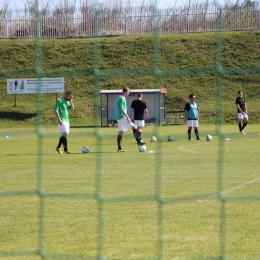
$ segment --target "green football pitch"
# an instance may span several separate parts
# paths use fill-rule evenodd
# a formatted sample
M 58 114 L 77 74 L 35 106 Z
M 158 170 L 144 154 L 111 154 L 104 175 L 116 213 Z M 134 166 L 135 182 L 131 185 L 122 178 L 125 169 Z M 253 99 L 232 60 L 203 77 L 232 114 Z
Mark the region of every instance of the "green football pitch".
M 123 137 L 123 147 L 127 153 L 117 153 L 117 128 L 72 128 L 68 140 L 69 148 L 75 154 L 58 154 L 55 150 L 59 137 L 57 128 L 25 129 L 0 129 L 0 156 L 1 160 L 0 169 L 0 217 L 1 221 L 0 236 L 0 259 L 24 259 L 28 260 L 43 259 L 260 259 L 260 209 L 259 205 L 260 175 L 259 149 L 260 133 L 259 126 L 249 124 L 246 129 L 246 135 L 240 135 L 236 125 L 225 125 L 221 128 L 211 125 L 200 125 L 200 135 L 203 141 L 187 141 L 187 125 L 144 127 L 142 139 L 147 142 L 147 152 L 139 153 L 132 131 L 128 130 Z M 85 144 L 91 149 L 89 154 L 81 154 L 81 148 Z M 206 141 L 206 134 L 212 135 L 213 141 Z M 157 142 L 150 142 L 150 136 L 157 136 Z M 168 135 L 173 135 L 174 139 L 171 143 L 167 141 Z M 2 138 L 7 135 L 11 138 Z

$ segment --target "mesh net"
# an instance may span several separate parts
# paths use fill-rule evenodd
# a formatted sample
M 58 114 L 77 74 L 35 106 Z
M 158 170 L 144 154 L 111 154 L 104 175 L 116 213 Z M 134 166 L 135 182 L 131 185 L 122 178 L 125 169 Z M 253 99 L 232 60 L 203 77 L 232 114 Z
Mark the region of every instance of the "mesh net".
M 37 152 L 27 155 L 27 165 L 16 166 L 13 171 L 12 155 L 5 159 L 4 173 L 12 172 L 8 180 L 4 174 L 5 183 L 9 183 L 10 187 L 20 178 L 20 186 L 10 188 L 3 187 L 1 194 L 3 225 L 2 235 L 3 239 L 0 248 L 0 258 L 5 259 L 173 259 L 227 259 L 227 225 L 230 221 L 227 206 L 227 201 L 238 201 L 235 207 L 230 206 L 230 212 L 236 213 L 236 207 L 248 206 L 253 201 L 259 201 L 259 195 L 227 196 L 224 190 L 226 158 L 223 125 L 224 75 L 252 72 L 260 72 L 258 67 L 244 70 L 232 68 L 225 70 L 222 65 L 222 49 L 221 10 L 218 17 L 218 28 L 216 42 L 216 58 L 214 66 L 187 70 L 161 71 L 160 60 L 160 40 L 159 21 L 154 20 L 155 28 L 154 37 L 153 70 L 138 69 L 130 71 L 101 71 L 100 59 L 100 37 L 94 37 L 93 68 L 90 70 L 75 70 L 71 69 L 51 71 L 41 69 L 41 42 L 39 37 L 34 39 L 35 49 L 34 57 L 35 67 L 19 73 L 30 73 L 34 70 L 39 78 L 54 75 L 70 77 L 77 75 L 95 75 L 95 125 L 100 125 L 99 94 L 103 80 L 107 78 L 150 74 L 151 70 L 156 79 L 155 88 L 161 88 L 162 76 L 179 76 L 210 72 L 216 72 L 217 84 L 217 120 L 216 131 L 219 141 L 215 153 L 217 175 L 207 180 L 211 182 L 209 191 L 205 193 L 200 187 L 189 192 L 189 183 L 180 184 L 183 176 L 177 174 L 184 165 L 180 154 L 167 158 L 172 164 L 166 162 L 163 153 L 165 146 L 162 142 L 156 142 L 156 156 L 148 162 L 142 162 L 152 173 L 145 174 L 140 168 L 141 176 L 134 165 L 140 162 L 140 155 L 132 155 L 130 162 L 110 156 L 105 143 L 106 138 L 114 138 L 115 130 L 105 132 L 100 128 L 77 130 L 77 138 L 82 139 L 89 135 L 93 140 L 93 146 L 97 147 L 95 153 L 86 159 L 79 161 L 75 159 L 62 159 L 58 162 L 46 153 L 46 148 L 57 136 L 42 129 L 43 94 L 37 94 L 37 120 L 35 130 L 18 131 L 17 137 L 30 136 L 37 144 Z M 156 135 L 158 139 L 164 134 L 159 126 L 149 132 Z M 18 147 L 12 146 L 23 154 L 27 140 Z M 244 260 L 242 252 L 239 256 L 230 252 L 231 258 Z M 252 259 L 260 255 L 256 248 L 257 243 L 249 247 L 255 249 Z M 207 210 L 197 201 L 210 201 Z M 14 229 L 9 225 L 20 220 L 19 228 Z M 201 180 L 201 176 L 197 173 L 189 181 Z M 3 76 L 8 76 L 17 71 L 2 71 Z M 206 219 L 214 221 L 212 233 Z M 173 178 L 172 186 L 167 187 L 167 178 Z M 166 167 L 175 167 L 168 176 Z M 97 19 L 94 25 L 98 33 L 99 25 Z M 125 171 L 131 172 L 130 176 L 122 177 Z M 255 178 L 249 184 L 256 184 L 259 178 Z M 142 186 L 136 192 L 132 185 Z M 180 178 L 179 188 L 173 185 Z M 211 218 L 210 214 L 217 214 L 217 218 Z M 236 226 L 239 234 L 240 223 Z M 39 34 L 39 27 L 36 23 L 36 29 Z M 114 180 L 119 187 L 114 187 Z M 204 228 L 208 231 L 200 233 Z M 127 168 L 121 165 L 127 163 Z M 190 239 L 198 242 L 191 243 Z M 199 168 L 199 172 L 206 171 Z M 65 172 L 72 173 L 68 176 Z M 14 239 L 15 245 L 11 246 Z M 170 191 L 174 186 L 174 192 Z M 195 250 L 201 247 L 201 251 Z M 63 167 L 58 167 L 58 163 Z

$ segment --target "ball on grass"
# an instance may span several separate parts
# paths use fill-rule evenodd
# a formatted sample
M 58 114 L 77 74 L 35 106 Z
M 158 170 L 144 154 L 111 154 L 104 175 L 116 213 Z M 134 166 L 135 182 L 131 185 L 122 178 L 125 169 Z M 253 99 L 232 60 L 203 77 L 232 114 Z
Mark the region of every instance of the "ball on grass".
M 173 139 L 174 139 L 172 135 L 169 135 L 167 140 L 169 141 L 173 141 Z
M 90 150 L 88 146 L 83 146 L 82 149 L 82 153 L 84 154 L 89 153 Z
M 150 139 L 151 142 L 156 142 L 156 140 L 157 140 L 155 136 L 152 136 Z
M 146 150 L 146 146 L 144 145 L 142 145 L 138 147 L 140 152 L 145 152 Z
M 206 138 L 207 141 L 211 141 L 212 140 L 212 136 L 211 135 L 207 135 Z

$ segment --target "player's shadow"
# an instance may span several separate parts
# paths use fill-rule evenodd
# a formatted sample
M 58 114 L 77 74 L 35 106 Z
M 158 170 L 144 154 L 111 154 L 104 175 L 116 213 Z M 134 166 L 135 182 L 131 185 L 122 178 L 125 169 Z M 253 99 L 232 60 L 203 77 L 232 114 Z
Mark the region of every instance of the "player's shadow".
M 80 152 L 74 152 L 71 154 L 65 154 L 64 151 L 62 155 L 61 153 L 61 155 L 56 152 L 57 153 L 53 152 L 48 152 L 46 153 L 32 153 L 28 154 L 30 153 L 25 154 L 19 153 L 21 154 L 16 153 L 18 154 L 7 154 L 4 156 L 45 156 L 57 154 L 55 155 L 59 156 L 67 156 L 84 155 L 84 153 Z M 111 152 L 88 152 L 90 153 L 85 153 L 86 157 L 89 154 L 107 154 Z
M 70 126 L 70 128 L 93 128 L 93 126 L 77 126 L 73 125 L 75 126 Z
M 36 113 L 32 113 L 16 112 L 7 111 L 3 111 L 1 112 L 0 113 L 0 119 L 18 120 L 22 120 L 21 121 L 29 119 L 36 117 L 37 114 Z

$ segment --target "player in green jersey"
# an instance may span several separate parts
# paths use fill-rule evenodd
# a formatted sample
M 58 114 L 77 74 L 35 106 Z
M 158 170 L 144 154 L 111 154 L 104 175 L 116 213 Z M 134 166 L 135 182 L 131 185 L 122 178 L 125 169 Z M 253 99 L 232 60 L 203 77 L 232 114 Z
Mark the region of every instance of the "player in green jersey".
M 58 147 L 57 145 L 56 151 L 60 154 L 62 154 L 61 145 L 63 145 L 65 153 L 69 154 L 73 153 L 68 150 L 67 137 L 69 133 L 70 126 L 69 119 L 69 114 L 68 110 L 71 109 L 74 111 L 74 105 L 72 101 L 73 97 L 73 95 L 71 91 L 67 91 L 64 95 L 64 96 L 60 98 L 56 101 L 55 108 L 55 114 L 58 120 L 58 126 L 59 130 L 62 135 L 59 140 Z
M 138 136 L 137 126 L 133 123 L 127 113 L 127 105 L 126 98 L 129 94 L 131 90 L 127 87 L 125 87 L 122 92 L 122 95 L 119 96 L 116 102 L 116 108 L 115 115 L 118 122 L 118 135 L 117 139 L 118 147 L 118 152 L 124 152 L 126 151 L 122 149 L 122 139 L 124 132 L 130 128 L 132 128 L 133 132 L 133 134 L 139 146 L 145 144 L 145 142 L 142 142 L 140 136 Z

